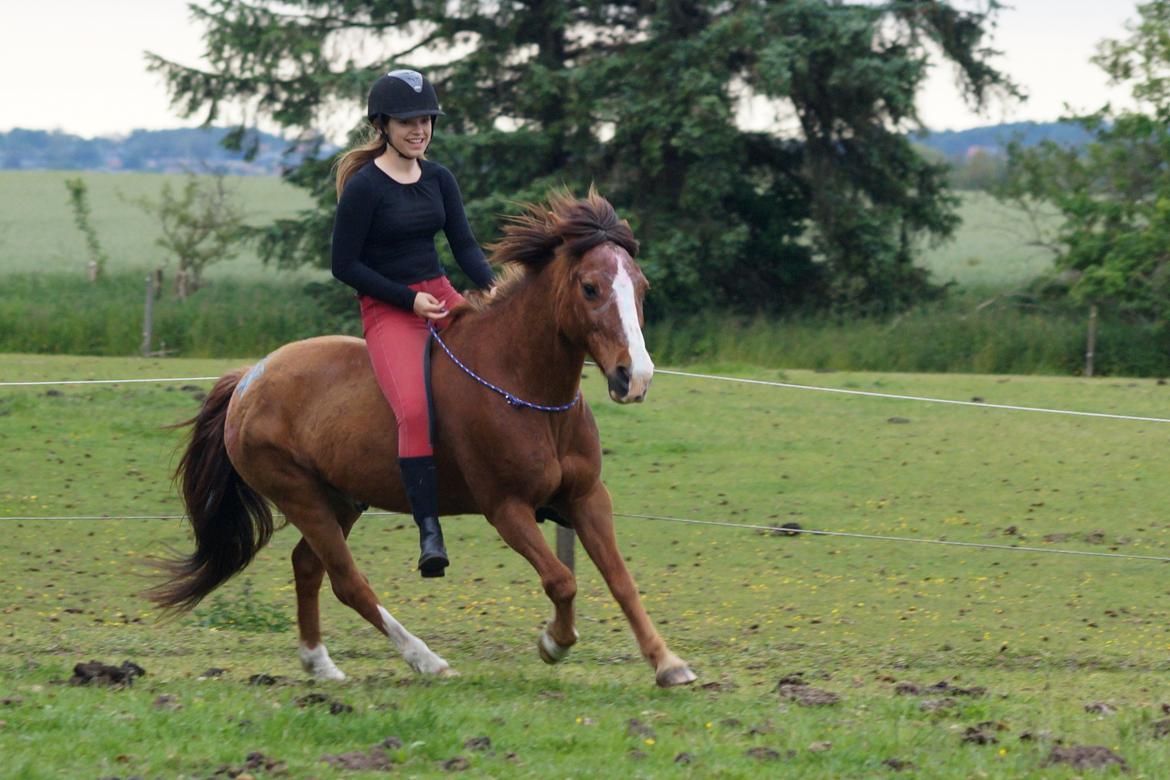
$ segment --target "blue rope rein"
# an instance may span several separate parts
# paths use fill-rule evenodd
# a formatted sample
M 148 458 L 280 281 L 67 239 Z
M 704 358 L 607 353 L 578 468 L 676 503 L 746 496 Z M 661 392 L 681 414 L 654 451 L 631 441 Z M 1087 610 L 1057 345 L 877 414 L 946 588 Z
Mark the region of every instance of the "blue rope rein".
M 534 403 L 522 399 L 488 381 L 481 377 L 457 358 L 443 341 L 434 325 L 429 325 L 431 337 L 436 341 L 450 359 L 469 376 L 483 386 L 503 396 L 509 405 L 516 409 L 525 408 L 547 412 L 563 412 L 567 411 L 577 404 L 581 396 L 579 388 L 572 400 L 565 404 L 553 406 Z

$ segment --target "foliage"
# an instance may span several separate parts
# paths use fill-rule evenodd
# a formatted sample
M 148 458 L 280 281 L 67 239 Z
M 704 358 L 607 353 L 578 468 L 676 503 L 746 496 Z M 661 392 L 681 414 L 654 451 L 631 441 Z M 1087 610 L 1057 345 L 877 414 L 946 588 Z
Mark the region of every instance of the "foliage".
M 176 293 L 181 300 L 202 287 L 204 270 L 209 266 L 232 258 L 238 254 L 238 244 L 244 232 L 244 215 L 235 195 L 228 187 L 222 172 L 204 178 L 188 173 L 182 188 L 176 193 L 170 182 L 164 182 L 157 201 L 143 196 L 132 200 L 140 208 L 157 219 L 162 233 L 155 243 L 177 260 Z
M 1103 41 L 1094 60 L 1116 84 L 1129 84 L 1136 104 L 1131 108 L 1105 107 L 1076 119 L 1092 137 L 1092 142 L 1079 149 L 1048 142 L 1032 149 L 1011 147 L 1010 177 L 998 194 L 1026 210 L 1050 203 L 1064 220 L 1052 234 L 1041 238 L 1054 252 L 1068 292 L 1077 302 L 1111 304 L 1124 312 L 1165 321 L 1170 314 L 1170 131 L 1170 91 L 1167 87 L 1170 65 L 1170 0 L 1157 0 L 1138 6 L 1139 20 L 1126 39 Z
M 962 161 L 952 164 L 949 179 L 951 185 L 958 190 L 970 191 L 975 190 L 989 192 L 1000 186 L 1007 176 L 1007 164 L 1006 155 L 980 149 L 975 151 Z
M 783 2 L 700 0 L 641 0 L 511 3 L 404 0 L 377 2 L 210 0 L 191 9 L 205 30 L 207 68 L 195 70 L 151 53 L 151 67 L 165 76 L 179 109 L 214 123 L 234 107 L 241 131 L 265 118 L 306 139 L 341 104 L 360 117 L 368 84 L 389 67 L 439 61 L 425 69 L 438 85 L 447 115 L 441 120 L 432 156 L 457 171 L 478 236 L 491 240 L 499 211 L 515 211 L 515 201 L 541 199 L 551 185 L 564 182 L 580 191 L 592 181 L 630 217 L 644 245 L 644 267 L 660 294 L 651 313 L 710 305 L 765 311 L 828 301 L 839 307 L 875 311 L 897 308 L 931 293 L 932 287 L 911 260 L 922 240 L 945 238 L 955 227 L 954 199 L 947 194 L 944 167 L 923 161 L 904 134 L 917 123 L 914 99 L 934 56 L 954 64 L 963 93 L 976 105 L 1015 88 L 989 64 L 984 38 L 1000 5 L 994 0 L 965 12 L 942 0 L 898 0 L 880 4 L 787 0 Z M 288 177 L 314 194 L 316 206 L 261 232 L 264 257 L 286 264 L 326 265 L 333 203 L 329 159 L 305 162 Z M 746 131 L 736 121 L 741 105 L 753 98 L 769 101 L 779 116 L 771 131 Z M 402 44 L 387 52 L 386 39 Z
M 915 307 L 894 319 L 875 317 L 842 319 L 819 315 L 747 317 L 718 312 L 663 318 L 646 326 L 646 343 L 659 366 L 676 366 L 718 360 L 765 367 L 982 373 L 1067 374 L 1079 372 L 1084 359 L 1084 319 L 1060 310 L 1017 311 L 1005 306 L 976 310 L 977 298 L 965 292 L 940 302 Z M 165 297 L 154 305 L 154 333 L 166 350 L 183 356 L 233 356 L 254 359 L 287 342 L 325 333 L 360 335 L 360 323 L 353 313 L 352 297 L 342 303 L 347 307 L 333 312 L 321 305 L 321 298 L 297 282 L 222 278 L 185 303 Z M 141 343 L 141 323 L 125 316 L 127 304 L 139 304 L 143 280 L 137 272 L 114 272 L 96 290 L 79 278 L 57 274 L 8 274 L 0 288 L 0 352 L 111 355 L 135 354 Z M 1102 317 L 1097 348 L 1097 372 L 1105 375 L 1170 376 L 1170 334 L 1157 326 L 1106 314 Z
M 94 269 L 93 279 L 100 278 L 104 273 L 109 257 L 101 245 L 92 221 L 92 217 L 86 182 L 80 177 L 65 179 L 65 185 L 69 194 L 69 204 L 73 213 L 75 224 L 84 237 Z

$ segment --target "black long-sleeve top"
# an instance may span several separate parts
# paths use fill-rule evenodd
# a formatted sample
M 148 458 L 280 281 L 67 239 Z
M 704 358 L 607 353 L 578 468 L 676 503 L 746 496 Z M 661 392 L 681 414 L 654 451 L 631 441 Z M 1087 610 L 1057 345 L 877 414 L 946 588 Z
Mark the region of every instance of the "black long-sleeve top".
M 420 159 L 421 177 L 412 184 L 399 184 L 371 161 L 354 173 L 346 184 L 338 204 L 333 228 L 331 265 L 333 275 L 362 294 L 382 300 L 404 309 L 412 310 L 416 293 L 406 285 L 442 276 L 443 272 L 435 246 L 435 234 L 443 229 L 457 263 L 478 287 L 487 288 L 492 283 L 493 273 L 469 226 L 456 180 L 446 167 L 430 161 Z

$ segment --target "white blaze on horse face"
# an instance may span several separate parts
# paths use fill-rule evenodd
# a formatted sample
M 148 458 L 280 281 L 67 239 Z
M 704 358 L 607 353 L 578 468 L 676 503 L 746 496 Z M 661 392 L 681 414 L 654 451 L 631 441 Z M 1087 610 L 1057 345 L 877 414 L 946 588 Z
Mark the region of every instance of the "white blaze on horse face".
M 383 625 L 388 635 L 411 668 L 418 673 L 432 675 L 443 675 L 452 673 L 448 663 L 432 651 L 423 641 L 406 630 L 389 612 L 379 605 L 378 610 L 382 618 Z
M 613 282 L 613 293 L 617 301 L 619 315 L 626 338 L 628 351 L 631 358 L 629 391 L 626 398 L 641 398 L 646 394 L 654 372 L 654 365 L 646 348 L 638 317 L 634 284 L 628 268 L 628 261 L 615 252 L 614 257 L 617 270 Z

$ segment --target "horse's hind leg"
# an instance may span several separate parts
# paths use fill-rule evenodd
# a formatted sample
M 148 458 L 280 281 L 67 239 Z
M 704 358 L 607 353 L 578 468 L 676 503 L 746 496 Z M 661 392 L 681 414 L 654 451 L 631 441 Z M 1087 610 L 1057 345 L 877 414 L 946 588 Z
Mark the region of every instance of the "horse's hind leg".
M 505 542 L 529 561 L 539 574 L 544 589 L 555 608 L 554 618 L 541 635 L 538 646 L 541 657 L 546 663 L 557 663 L 565 657 L 578 637 L 574 624 L 573 600 L 576 594 L 576 583 L 572 572 L 556 558 L 536 524 L 533 508 L 520 504 L 512 504 L 491 513 L 488 518 Z
M 430 650 L 424 642 L 410 633 L 379 603 L 373 590 L 356 565 L 346 542 L 348 528 L 344 528 L 333 508 L 328 491 L 307 475 L 293 485 L 286 483 L 284 491 L 270 491 L 267 495 L 279 495 L 274 501 L 287 518 L 303 535 L 302 543 L 313 553 L 328 574 L 333 591 L 340 601 L 353 609 L 392 640 L 411 668 L 420 673 L 442 675 L 453 674 L 447 662 Z M 319 644 L 319 621 L 316 617 L 316 610 L 308 610 L 307 629 L 315 630 Z M 305 553 L 295 560 L 306 566 L 306 574 L 312 575 L 314 570 Z M 306 591 L 312 590 L 313 579 L 306 579 Z M 316 574 L 318 587 L 321 574 Z
M 334 663 L 321 639 L 319 605 L 319 592 L 326 568 L 303 537 L 295 547 L 291 556 L 297 596 L 297 619 L 300 638 L 299 658 L 304 669 L 318 679 L 343 680 L 347 677 Z M 338 523 L 346 539 L 361 512 L 350 502 L 342 499 L 333 502 Z
M 617 545 L 612 518 L 612 504 L 608 489 L 599 481 L 588 494 L 574 502 L 569 511 L 573 525 L 584 548 L 603 576 L 609 588 L 628 620 L 644 657 L 655 668 L 657 685 L 666 687 L 693 682 L 697 678 L 684 661 L 673 654 L 654 628 L 641 602 L 636 585 L 626 566 Z

